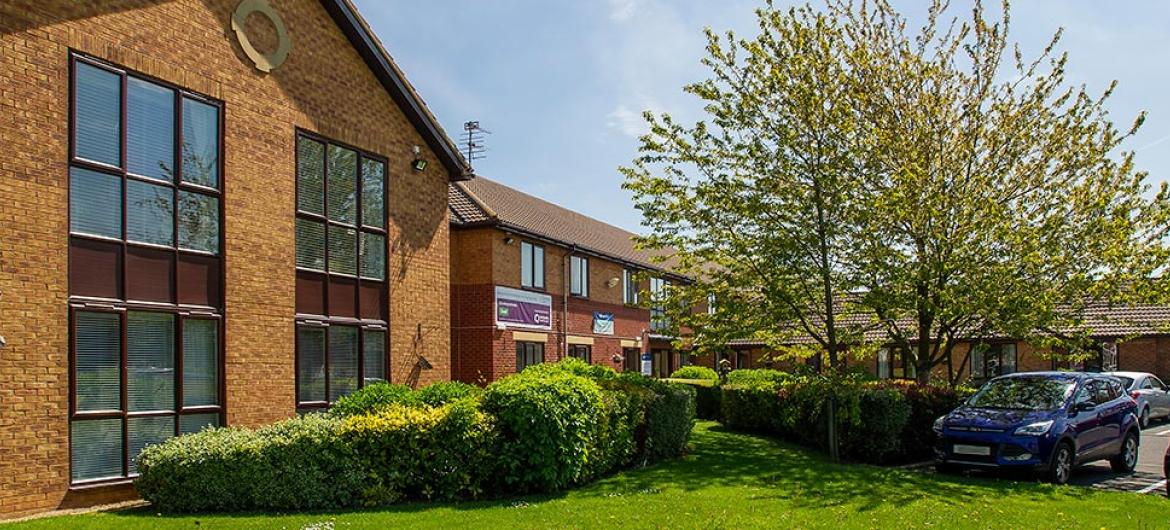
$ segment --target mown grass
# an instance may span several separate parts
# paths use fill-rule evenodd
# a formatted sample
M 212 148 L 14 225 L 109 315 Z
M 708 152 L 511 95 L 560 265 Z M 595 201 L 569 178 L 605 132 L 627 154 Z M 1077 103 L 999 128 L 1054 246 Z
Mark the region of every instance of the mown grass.
M 1102 492 L 1071 486 L 1059 487 L 1031 482 L 934 475 L 859 465 L 833 465 L 814 453 L 761 437 L 730 432 L 711 422 L 700 422 L 692 437 L 692 452 L 681 460 L 619 474 L 582 488 L 561 494 L 476 502 L 436 504 L 406 504 L 376 510 L 321 513 L 164 516 L 147 509 L 40 519 L 2 526 L 6 530 L 76 528 L 166 529 L 171 528 L 325 528 L 348 529 L 375 528 L 873 528 L 1123 528 L 1127 529 L 1164 528 L 1170 523 L 1170 501 L 1158 496 Z

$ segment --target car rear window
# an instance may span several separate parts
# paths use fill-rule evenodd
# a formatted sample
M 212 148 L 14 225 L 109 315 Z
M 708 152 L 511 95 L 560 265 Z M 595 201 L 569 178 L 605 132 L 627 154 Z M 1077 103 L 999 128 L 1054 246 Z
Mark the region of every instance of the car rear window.
M 974 395 L 968 400 L 968 405 L 974 407 L 1002 409 L 1049 410 L 1059 408 L 1071 394 L 1076 387 L 1075 379 L 1060 377 L 1008 377 L 990 380 Z
M 1134 382 L 1133 378 L 1121 376 L 1116 376 L 1121 382 L 1124 388 L 1131 388 Z

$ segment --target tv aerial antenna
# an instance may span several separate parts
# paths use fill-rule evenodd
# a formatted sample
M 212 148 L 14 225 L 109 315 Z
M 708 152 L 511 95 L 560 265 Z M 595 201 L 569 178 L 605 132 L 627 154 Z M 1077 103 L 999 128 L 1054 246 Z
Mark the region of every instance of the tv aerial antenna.
M 486 136 L 492 132 L 482 128 L 479 121 L 467 121 L 464 125 L 465 134 L 463 139 L 464 143 L 462 146 L 463 153 L 469 164 L 473 164 L 475 160 L 484 159 L 488 150 L 486 146 Z

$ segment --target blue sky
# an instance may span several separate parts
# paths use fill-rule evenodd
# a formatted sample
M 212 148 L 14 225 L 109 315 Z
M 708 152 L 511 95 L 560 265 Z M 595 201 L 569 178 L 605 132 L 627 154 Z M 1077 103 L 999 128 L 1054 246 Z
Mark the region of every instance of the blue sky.
M 488 158 L 476 162 L 477 173 L 618 226 L 641 233 L 640 216 L 623 189 L 617 168 L 635 158 L 642 110 L 667 111 L 688 122 L 703 118 L 697 100 L 681 92 L 683 84 L 704 78 L 702 29 L 733 30 L 747 37 L 756 29 L 752 10 L 762 2 L 735 0 L 450 0 L 423 2 L 416 0 L 355 0 L 360 10 L 451 136 L 461 132 L 464 121 L 474 119 L 490 130 Z M 1127 146 L 1137 150 L 1137 164 L 1157 182 L 1170 176 L 1170 35 L 1170 2 L 1102 2 L 1095 0 L 1029 0 L 1013 4 L 1011 37 L 1027 54 L 1037 53 L 1059 27 L 1066 28 L 1062 48 L 1070 53 L 1069 81 L 1099 92 L 1115 79 L 1120 83 L 1110 103 L 1111 118 L 1124 129 L 1142 109 L 1150 113 L 1145 127 Z M 911 18 L 921 18 L 925 1 L 894 1 L 895 5 Z M 955 0 L 954 14 L 967 13 L 967 1 Z

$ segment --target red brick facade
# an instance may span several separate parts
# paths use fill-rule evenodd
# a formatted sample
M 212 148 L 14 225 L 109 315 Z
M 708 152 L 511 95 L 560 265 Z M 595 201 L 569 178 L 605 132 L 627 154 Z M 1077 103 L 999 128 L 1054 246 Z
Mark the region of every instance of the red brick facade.
M 226 424 L 258 425 L 294 415 L 294 140 L 298 127 L 387 158 L 390 370 L 393 380 L 417 385 L 450 377 L 447 186 L 449 173 L 424 136 L 319 1 L 269 0 L 288 29 L 293 48 L 284 65 L 271 73 L 260 73 L 244 55 L 229 28 L 237 0 L 142 0 L 126 2 L 78 2 L 67 0 L 19 0 L 0 3 L 0 143 L 7 153 L 0 160 L 0 330 L 9 343 L 0 353 L 0 518 L 133 496 L 132 488 L 121 486 L 71 490 L 69 445 L 68 216 L 68 160 L 70 101 L 69 60 L 71 50 L 223 102 L 224 363 Z M 261 16 L 248 18 L 249 32 L 260 50 L 274 50 L 275 33 Z M 424 172 L 411 169 L 415 145 L 430 164 Z M 419 369 L 423 357 L 433 369 Z
M 452 379 L 482 384 L 516 373 L 516 335 L 529 342 L 538 337 L 545 343 L 544 362 L 555 362 L 565 356 L 566 343 L 590 344 L 592 363 L 622 370 L 626 367 L 623 353 L 651 351 L 649 309 L 623 303 L 623 265 L 595 255 L 589 255 L 589 297 L 564 296 L 568 248 L 492 227 L 466 229 L 453 229 L 451 234 L 452 284 Z M 495 287 L 499 286 L 520 289 L 520 244 L 524 241 L 543 245 L 545 254 L 545 289 L 540 291 L 552 297 L 552 329 L 547 331 L 497 326 L 494 319 Z M 592 333 L 594 311 L 614 313 L 614 334 L 606 335 Z

